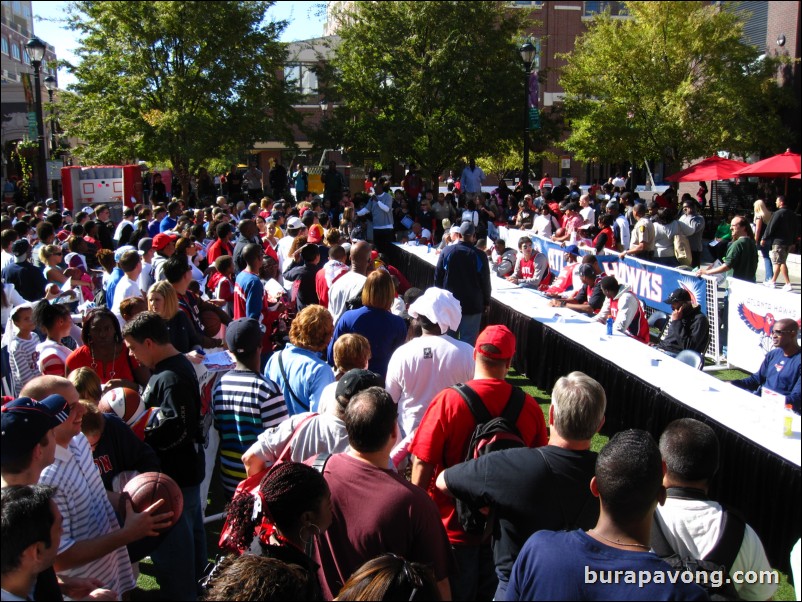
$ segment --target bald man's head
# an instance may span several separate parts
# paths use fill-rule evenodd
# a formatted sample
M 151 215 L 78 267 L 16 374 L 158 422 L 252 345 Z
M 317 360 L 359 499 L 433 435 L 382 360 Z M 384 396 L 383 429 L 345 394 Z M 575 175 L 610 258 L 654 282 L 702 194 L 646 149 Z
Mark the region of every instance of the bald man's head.
M 365 241 L 358 241 L 351 246 L 350 255 L 352 267 L 355 271 L 363 275 L 367 274 L 370 262 L 371 250 L 371 245 Z
M 778 320 L 775 325 L 779 329 L 785 331 L 791 331 L 794 337 L 798 336 L 799 326 L 796 321 L 792 319 L 784 318 L 785 319 Z
M 29 397 L 35 400 L 40 400 L 50 395 L 57 394 L 63 396 L 67 402 L 71 405 L 78 402 L 79 398 L 79 394 L 73 383 L 66 378 L 57 376 L 50 376 L 46 375 L 37 377 L 28 382 L 23 388 L 20 395 L 23 397 Z

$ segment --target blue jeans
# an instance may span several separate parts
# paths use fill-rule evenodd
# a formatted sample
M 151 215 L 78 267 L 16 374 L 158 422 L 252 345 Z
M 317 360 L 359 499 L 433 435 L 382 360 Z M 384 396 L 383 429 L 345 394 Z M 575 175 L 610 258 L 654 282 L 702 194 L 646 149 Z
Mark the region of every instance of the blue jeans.
M 487 544 L 478 546 L 456 545 L 451 544 L 458 567 L 458 573 L 450 578 L 452 600 L 470 601 L 475 600 L 492 600 L 499 582 L 496 574 L 491 546 Z
M 206 539 L 200 500 L 200 485 L 182 488 L 184 502 L 182 515 L 160 546 L 151 555 L 163 599 L 195 601 L 198 596 L 198 580 L 202 577 L 207 561 Z
M 475 314 L 463 314 L 461 321 L 456 333 L 451 334 L 460 340 L 472 346 L 473 347 L 478 336 L 481 324 L 482 314 L 482 313 Z
M 768 281 L 772 279 L 773 275 L 774 269 L 770 255 L 770 245 L 761 245 L 759 248 L 760 255 L 763 261 L 765 274 L 764 281 Z

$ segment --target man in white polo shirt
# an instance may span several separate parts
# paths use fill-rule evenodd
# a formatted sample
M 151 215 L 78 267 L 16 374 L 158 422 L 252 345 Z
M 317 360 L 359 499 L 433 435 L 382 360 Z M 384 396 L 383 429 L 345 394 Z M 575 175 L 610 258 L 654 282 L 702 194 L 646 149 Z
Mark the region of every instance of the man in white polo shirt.
M 110 499 L 113 495 L 119 504 L 119 495 L 106 492 L 92 457 L 90 445 L 81 431 L 81 422 L 85 412 L 79 401 L 78 393 L 73 384 L 65 378 L 53 376 L 42 376 L 29 381 L 22 390 L 22 396 L 40 400 L 51 394 L 62 395 L 69 407 L 69 418 L 54 429 L 56 443 L 55 462 L 42 470 L 39 483 L 56 488 L 55 501 L 63 517 L 63 533 L 54 567 L 57 573 L 73 577 L 97 579 L 106 588 L 121 594 L 133 589 L 136 585 L 126 545 L 147 536 L 158 536 L 157 529 L 169 526 L 173 512 L 161 514 L 153 506 L 141 513 L 134 513 L 129 500 L 120 508 L 125 510 L 125 524 L 120 527 Z

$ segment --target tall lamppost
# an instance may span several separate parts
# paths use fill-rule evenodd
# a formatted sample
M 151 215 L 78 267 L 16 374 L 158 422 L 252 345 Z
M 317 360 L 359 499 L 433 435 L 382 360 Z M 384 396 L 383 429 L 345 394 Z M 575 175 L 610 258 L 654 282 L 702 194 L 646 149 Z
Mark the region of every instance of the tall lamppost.
M 50 140 L 48 157 L 52 160 L 57 150 L 56 141 L 55 112 L 53 108 L 53 100 L 54 92 L 57 88 L 57 82 L 55 76 L 49 75 L 42 80 L 48 92 L 50 109 L 49 113 L 50 119 Z M 60 196 L 58 189 L 59 184 L 57 179 L 52 179 L 52 198 L 59 200 Z
M 525 70 L 524 118 L 523 163 L 522 190 L 525 190 L 529 182 L 529 146 L 530 130 L 529 107 L 529 83 L 532 70 L 532 65 L 536 52 L 536 47 L 528 41 L 519 48 L 519 53 L 524 64 Z
M 326 115 L 328 108 L 328 101 L 324 98 L 320 98 L 319 104 L 321 111 L 321 129 L 325 128 Z M 324 148 L 320 163 L 321 167 L 324 163 L 327 155 L 327 149 Z
M 45 146 L 40 75 L 40 69 L 46 48 L 45 44 L 38 37 L 33 37 L 27 41 L 26 47 L 34 69 L 36 114 L 37 120 L 38 161 L 38 190 L 39 200 L 42 200 L 47 193 L 46 152 Z

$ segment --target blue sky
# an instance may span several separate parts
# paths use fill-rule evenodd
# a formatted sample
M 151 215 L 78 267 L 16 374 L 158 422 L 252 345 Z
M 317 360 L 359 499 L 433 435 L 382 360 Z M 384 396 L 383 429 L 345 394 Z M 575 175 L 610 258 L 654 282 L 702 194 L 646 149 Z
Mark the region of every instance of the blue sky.
M 75 60 L 74 51 L 78 45 L 78 40 L 75 34 L 56 21 L 64 18 L 67 1 L 32 1 L 32 7 L 34 18 L 34 33 L 43 40 L 55 47 L 59 59 Z M 321 2 L 277 1 L 267 14 L 275 20 L 287 20 L 289 23 L 280 40 L 287 42 L 313 38 L 322 36 L 325 23 L 325 16 L 319 18 L 315 16 L 315 7 Z M 74 80 L 64 69 L 60 69 L 58 75 L 59 86 L 65 88 Z

